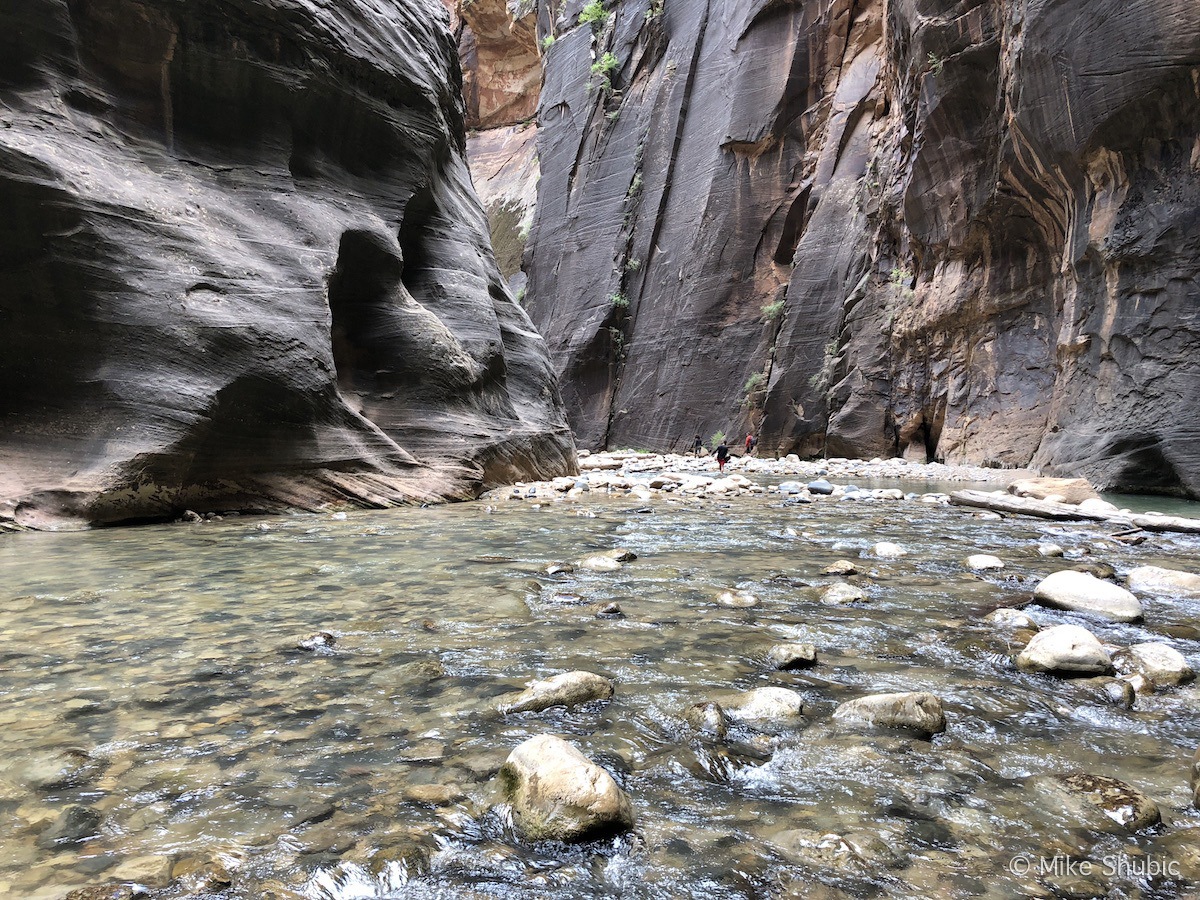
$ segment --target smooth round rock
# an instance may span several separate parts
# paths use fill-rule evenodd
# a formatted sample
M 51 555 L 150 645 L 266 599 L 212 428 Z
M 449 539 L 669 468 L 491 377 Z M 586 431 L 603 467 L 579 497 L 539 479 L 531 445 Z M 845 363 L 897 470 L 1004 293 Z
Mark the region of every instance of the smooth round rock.
M 594 555 L 583 559 L 579 563 L 579 567 L 594 572 L 609 572 L 616 571 L 622 568 L 622 562 L 609 556 L 599 555 Z
M 845 702 L 838 706 L 833 715 L 834 719 L 844 725 L 899 729 L 914 732 L 928 737 L 946 730 L 947 725 L 941 701 L 933 695 L 925 692 L 901 692 L 870 695 Z
M 1182 655 L 1170 645 L 1159 642 L 1146 642 L 1133 645 L 1114 655 L 1113 660 L 1117 670 L 1125 674 L 1138 674 L 1148 679 L 1157 686 L 1172 686 L 1190 682 L 1194 677 L 1194 672 Z
M 777 670 L 790 670 L 808 668 L 814 666 L 818 660 L 814 645 L 809 643 L 790 642 L 775 645 L 768 651 L 767 662 Z
M 1017 667 L 1025 671 L 1059 674 L 1108 674 L 1113 670 L 1112 659 L 1095 636 L 1082 627 L 1067 624 L 1053 627 L 1037 633 L 1016 658 Z
M 827 605 L 844 605 L 857 602 L 861 602 L 867 599 L 863 591 L 856 586 L 843 582 L 833 583 L 823 591 L 821 597 L 821 602 Z
M 1126 580 L 1131 589 L 1148 593 L 1200 597 L 1200 575 L 1187 572 L 1154 566 L 1140 566 L 1129 571 Z
M 993 555 L 981 554 L 975 554 L 968 557 L 965 562 L 966 567 L 974 571 L 987 571 L 1000 570 L 1005 568 L 1005 564 L 997 557 Z
M 633 807 L 628 797 L 605 770 L 587 758 L 573 745 L 554 735 L 542 734 L 526 741 L 513 750 L 500 770 L 505 795 L 512 808 L 514 826 L 525 839 L 534 841 L 553 840 L 569 842 L 601 837 L 632 828 L 634 823 Z
M 598 700 L 610 700 L 615 692 L 612 682 L 602 676 L 584 671 L 571 671 L 532 683 L 526 690 L 501 703 L 499 709 L 504 715 L 525 712 L 538 712 L 557 706 L 571 707 Z
M 1117 622 L 1136 622 L 1142 619 L 1143 611 L 1140 601 L 1126 589 L 1083 572 L 1071 570 L 1065 570 L 1051 574 L 1041 581 L 1034 592 L 1035 599 L 1044 605 L 1069 611 L 1092 614 Z
M 907 555 L 907 550 L 900 545 L 890 542 L 878 542 L 871 548 L 871 554 L 880 559 L 896 559 Z
M 806 485 L 809 493 L 827 496 L 832 495 L 835 489 L 831 483 L 825 480 L 821 479 L 810 482 Z
M 1057 544 L 1051 543 L 1042 543 L 1037 546 L 1037 551 L 1040 556 L 1047 558 L 1052 558 L 1063 557 L 1065 553 L 1064 549 Z

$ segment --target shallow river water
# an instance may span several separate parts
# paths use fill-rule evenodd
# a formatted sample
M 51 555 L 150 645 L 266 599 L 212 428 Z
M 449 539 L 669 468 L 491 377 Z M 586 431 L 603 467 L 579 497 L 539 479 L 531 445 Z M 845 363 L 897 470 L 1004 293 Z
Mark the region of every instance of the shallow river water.
M 847 897 L 1196 896 L 1200 825 L 1187 775 L 1200 738 L 1200 691 L 1195 684 L 1140 696 L 1132 710 L 1109 704 L 1082 683 L 1019 673 L 1009 661 L 1016 649 L 982 617 L 995 606 L 1025 603 L 1040 577 L 1085 558 L 1124 570 L 1148 563 L 1198 570 L 1200 538 L 1160 534 L 1133 548 L 1105 538 L 1111 527 L 983 518 L 974 511 L 908 502 L 781 504 L 778 497 L 643 502 L 599 496 L 547 504 L 515 501 L 57 534 L 22 534 L 0 538 L 0 896 L 38 900 L 90 885 L 139 882 L 152 897 L 274 898 L 459 897 Z M 634 834 L 582 847 L 522 844 L 510 829 L 493 776 L 513 746 L 542 731 L 563 735 L 616 776 L 637 809 Z M 681 720 L 687 706 L 766 684 L 797 689 L 813 709 L 802 729 L 771 736 L 734 732 L 723 742 L 696 737 Z M 1139 834 L 1082 823 L 1031 782 L 1038 776 L 1079 771 L 1122 779 L 1158 801 L 1164 824 Z M 838 703 L 870 692 L 928 690 L 943 700 L 950 727 L 932 740 L 838 731 L 829 716 Z M 1079 622 L 1113 645 L 1166 640 L 1200 669 L 1200 601 L 1146 596 L 1146 623 L 1120 626 L 1030 606 L 1039 625 Z M 532 679 L 583 668 L 615 680 L 614 701 L 568 711 L 500 716 L 497 702 Z M 838 559 L 856 560 L 867 603 L 837 608 L 820 603 L 821 570 Z M 621 547 L 638 554 L 617 572 L 545 575 L 546 566 Z M 764 654 L 783 639 L 815 643 L 821 665 L 801 672 L 772 672 Z M 982 577 L 964 569 L 968 553 L 995 553 L 1008 568 Z M 754 593 L 758 607 L 727 610 L 715 598 L 730 587 Z M 904 545 L 909 555 L 889 562 L 868 557 L 868 547 L 883 539 Z M 319 630 L 337 636 L 333 649 L 300 650 L 296 642 Z M 1040 558 L 1035 545 L 1049 539 L 1068 549 L 1068 559 Z M 617 601 L 625 618 L 597 618 L 597 606 Z

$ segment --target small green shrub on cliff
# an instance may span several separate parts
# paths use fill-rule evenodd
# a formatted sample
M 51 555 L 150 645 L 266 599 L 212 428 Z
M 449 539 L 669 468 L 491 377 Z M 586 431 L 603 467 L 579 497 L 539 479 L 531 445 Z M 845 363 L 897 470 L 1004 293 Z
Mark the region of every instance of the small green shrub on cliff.
M 615 293 L 609 296 L 609 302 L 612 307 L 616 309 L 627 309 L 630 304 L 628 299 L 623 293 Z
M 766 377 L 763 373 L 759 372 L 751 375 L 744 386 L 743 393 L 748 395 L 760 389 L 766 383 Z
M 714 448 L 726 441 L 726 434 L 722 431 L 717 431 L 710 437 L 710 446 Z
M 554 35 L 548 34 L 541 40 L 541 47 L 544 52 L 550 49 L 550 47 L 554 44 L 556 39 Z
M 608 79 L 612 72 L 618 68 L 620 64 L 619 60 L 615 55 L 610 52 L 605 52 L 591 67 L 591 71 L 593 75 L 600 75 Z
M 605 9 L 601 0 L 592 0 L 582 10 L 579 17 L 579 24 L 587 24 L 593 27 L 593 31 L 598 31 L 602 29 L 607 22 L 609 14 Z
M 778 318 L 783 312 L 785 304 L 785 300 L 781 299 L 774 302 L 763 305 L 761 309 L 763 321 L 773 321 Z

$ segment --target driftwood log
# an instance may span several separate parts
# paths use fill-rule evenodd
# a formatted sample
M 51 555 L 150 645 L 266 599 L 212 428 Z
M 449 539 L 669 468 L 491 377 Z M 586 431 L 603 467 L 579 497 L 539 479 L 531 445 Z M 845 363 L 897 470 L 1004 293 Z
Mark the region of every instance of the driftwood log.
M 951 493 L 950 498 L 952 504 L 986 509 L 998 512 L 1066 521 L 1085 521 L 1108 522 L 1127 527 L 1152 531 L 1200 534 L 1200 519 L 1194 519 L 1154 514 L 1131 514 L 1116 512 L 1112 513 L 1081 509 L 1076 505 L 1016 496 L 1002 492 L 989 492 L 965 490 Z

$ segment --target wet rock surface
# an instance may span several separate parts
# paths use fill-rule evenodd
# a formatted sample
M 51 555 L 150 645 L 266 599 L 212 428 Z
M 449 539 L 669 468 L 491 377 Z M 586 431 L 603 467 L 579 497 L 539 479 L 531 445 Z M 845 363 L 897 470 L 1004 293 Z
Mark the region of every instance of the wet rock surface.
M 503 714 L 512 714 L 526 712 L 539 712 L 557 706 L 572 707 L 595 701 L 612 699 L 614 688 L 610 680 L 594 673 L 577 671 L 559 674 L 545 680 L 534 682 L 524 691 L 502 701 L 499 708 Z
M 1103 674 L 1113 671 L 1112 659 L 1096 637 L 1086 629 L 1073 625 L 1059 625 L 1036 633 L 1015 660 L 1018 667 L 1027 671 L 1069 675 L 1076 674 Z
M 575 462 L 544 344 L 504 286 L 489 246 L 486 223 L 467 171 L 455 48 L 443 10 L 423 3 L 362 4 L 215 2 L 32 0 L 0 10 L 5 115 L 0 135 L 0 178 L 10 213 L 2 229 L 0 375 L 4 383 L 0 517 L 37 528 L 65 520 L 106 523 L 215 510 L 313 508 L 332 503 L 374 506 L 472 495 L 488 483 L 565 474 Z
M 1142 605 L 1134 595 L 1125 589 L 1086 572 L 1066 570 L 1050 574 L 1038 584 L 1034 592 L 1034 597 L 1037 602 L 1060 609 L 1090 614 L 1103 618 L 1121 622 L 1131 622 L 1140 621 L 1144 615 Z
M 937 697 L 925 692 L 875 694 L 842 703 L 834 712 L 833 718 L 844 726 L 907 730 L 928 737 L 946 731 L 947 724 L 941 701 Z

